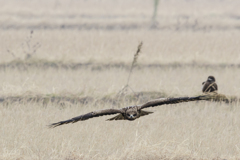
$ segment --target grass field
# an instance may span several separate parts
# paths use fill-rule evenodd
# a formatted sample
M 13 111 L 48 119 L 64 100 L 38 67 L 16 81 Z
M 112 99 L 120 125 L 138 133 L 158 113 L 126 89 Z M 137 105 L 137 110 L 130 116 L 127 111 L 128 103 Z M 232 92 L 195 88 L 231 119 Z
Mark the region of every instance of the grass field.
M 115 159 L 119 160 L 132 159 L 142 160 L 163 159 L 240 159 L 240 115 L 239 102 L 230 103 L 202 101 L 160 106 L 146 109 L 155 113 L 150 115 L 142 117 L 134 121 L 104 121 L 112 116 L 99 117 L 85 121 L 49 129 L 47 125 L 92 111 L 100 109 L 113 108 L 120 108 L 145 102 L 154 98 L 167 97 L 195 96 L 201 94 L 202 83 L 210 74 L 215 76 L 219 89 L 219 93 L 240 97 L 240 58 L 239 1 L 233 1 L 161 1 L 157 18 L 158 24 L 157 28 L 151 28 L 151 18 L 153 10 L 153 1 L 133 0 L 128 2 L 118 1 L 60 1 L 42 1 L 16 0 L 6 1 L 0 0 L 1 11 L 0 22 L 0 78 L 0 159 L 6 160 L 44 159 L 60 159 L 67 160 L 90 159 Z M 126 85 L 132 60 L 138 45 L 142 40 L 143 46 L 137 64 L 133 71 L 129 84 L 134 91 L 139 94 L 141 98 L 136 98 L 130 90 L 126 93 L 126 97 L 118 95 L 119 91 Z M 46 102 L 42 97 L 63 97 L 59 100 Z M 28 97 L 38 97 L 30 101 Z

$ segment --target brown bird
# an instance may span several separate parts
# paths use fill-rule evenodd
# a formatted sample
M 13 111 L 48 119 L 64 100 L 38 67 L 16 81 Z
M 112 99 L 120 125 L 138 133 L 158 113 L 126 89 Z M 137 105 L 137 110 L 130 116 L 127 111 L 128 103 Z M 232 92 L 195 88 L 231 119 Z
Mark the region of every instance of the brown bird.
M 142 116 L 144 116 L 153 113 L 153 112 L 146 111 L 142 110 L 142 109 L 150 107 L 153 107 L 166 104 L 173 104 L 177 103 L 193 101 L 204 100 L 204 98 L 207 96 L 203 95 L 205 96 L 189 97 L 169 98 L 163 98 L 150 101 L 144 104 L 140 105 L 131 106 L 120 109 L 108 109 L 95 111 L 85 114 L 72 118 L 68 120 L 62 121 L 55 123 L 49 125 L 50 128 L 53 128 L 64 124 L 73 123 L 80 121 L 88 120 L 88 119 L 101 116 L 116 114 L 118 114 L 118 115 L 112 118 L 108 119 L 109 121 L 114 120 L 128 120 L 132 121 Z
M 202 85 L 203 85 L 202 90 L 203 93 L 212 92 L 217 92 L 218 88 L 218 87 L 215 81 L 215 77 L 213 76 L 209 76 L 207 80 L 208 81 L 203 82 Z

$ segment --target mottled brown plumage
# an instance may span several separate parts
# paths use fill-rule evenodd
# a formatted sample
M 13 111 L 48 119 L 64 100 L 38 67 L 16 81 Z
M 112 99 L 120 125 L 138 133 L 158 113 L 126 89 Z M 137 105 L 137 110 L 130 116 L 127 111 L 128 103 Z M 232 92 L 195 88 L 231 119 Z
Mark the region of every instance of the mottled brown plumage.
M 131 106 L 120 109 L 108 109 L 95 111 L 85 114 L 73 118 L 68 120 L 62 121 L 49 125 L 49 127 L 53 128 L 64 124 L 73 123 L 80 121 L 88 120 L 88 119 L 101 116 L 107 115 L 118 114 L 118 115 L 112 118 L 108 119 L 109 121 L 114 120 L 129 120 L 131 121 L 143 116 L 153 113 L 154 112 L 150 112 L 142 110 L 142 109 L 150 107 L 153 107 L 166 104 L 173 104 L 177 103 L 193 101 L 204 100 L 204 97 L 206 96 L 198 96 L 196 97 L 190 97 L 170 98 L 164 98 L 153 100 L 141 105 Z
M 213 76 L 209 76 L 207 80 L 208 81 L 203 82 L 202 85 L 203 85 L 202 90 L 203 93 L 212 92 L 217 92 L 218 88 L 218 87 L 215 81 L 215 77 Z

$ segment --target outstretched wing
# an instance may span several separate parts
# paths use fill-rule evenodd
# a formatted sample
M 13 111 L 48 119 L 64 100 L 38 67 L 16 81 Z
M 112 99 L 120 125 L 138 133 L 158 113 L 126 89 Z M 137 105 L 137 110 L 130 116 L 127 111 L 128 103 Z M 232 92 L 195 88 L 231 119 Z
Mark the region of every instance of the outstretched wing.
M 154 113 L 155 112 L 143 111 L 145 110 L 140 110 L 140 117 L 143 116 Z
M 138 106 L 138 109 L 142 109 L 150 107 L 153 107 L 166 104 L 173 104 L 177 103 L 186 102 L 193 101 L 204 100 L 205 95 L 203 96 L 191 97 L 187 97 L 171 98 L 162 98 L 150 101 L 142 105 Z
M 107 119 L 107 121 L 118 120 L 125 120 L 124 116 L 122 114 L 118 114 L 118 115 L 109 119 Z
M 88 119 L 101 116 L 115 114 L 124 112 L 120 109 L 104 109 L 106 110 L 101 110 L 95 111 L 82 115 L 72 118 L 68 120 L 62 121 L 55 123 L 49 125 L 50 128 L 54 128 L 61 125 L 70 123 L 74 123 L 79 121 L 83 121 Z

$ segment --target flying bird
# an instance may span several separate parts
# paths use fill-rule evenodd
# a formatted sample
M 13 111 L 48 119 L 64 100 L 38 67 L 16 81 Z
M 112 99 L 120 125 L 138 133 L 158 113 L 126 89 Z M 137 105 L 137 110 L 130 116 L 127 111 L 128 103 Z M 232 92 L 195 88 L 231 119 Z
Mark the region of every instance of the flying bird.
M 215 77 L 213 76 L 209 76 L 207 80 L 208 81 L 203 82 L 202 85 L 203 85 L 202 90 L 203 93 L 213 92 L 217 92 L 218 88 L 218 87 L 215 81 Z
M 173 104 L 177 103 L 193 101 L 204 100 L 205 95 L 202 96 L 192 97 L 167 98 L 162 98 L 150 101 L 144 104 L 140 105 L 130 106 L 120 109 L 107 109 L 94 111 L 89 113 L 78 116 L 64 121 L 62 121 L 55 123 L 50 124 L 49 127 L 52 128 L 65 124 L 79 122 L 77 121 L 82 121 L 87 120 L 91 118 L 108 115 L 117 114 L 119 114 L 118 115 L 112 118 L 108 119 L 109 121 L 114 120 L 128 120 L 132 121 L 142 116 L 144 116 L 153 113 L 153 112 L 146 111 L 142 110 L 149 107 L 161 106 L 159 105 L 169 104 Z

